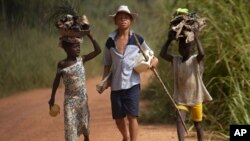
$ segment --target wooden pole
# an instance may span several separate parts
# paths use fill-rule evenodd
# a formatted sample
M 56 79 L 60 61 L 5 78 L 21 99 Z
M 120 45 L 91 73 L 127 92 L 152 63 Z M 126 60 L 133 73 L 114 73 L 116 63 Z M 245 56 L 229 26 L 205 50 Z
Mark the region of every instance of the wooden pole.
M 174 100 L 171 96 L 164 83 L 158 73 L 156 69 L 154 68 L 152 69 L 151 69 L 157 78 L 160 82 L 164 89 L 166 93 L 170 99 L 174 106 L 177 111 L 177 112 L 180 117 L 182 123 L 184 127 L 187 134 L 188 136 L 188 131 L 184 121 L 176 104 Z M 133 35 L 135 39 L 136 43 L 138 46 L 144 57 L 147 62 L 149 58 L 148 57 L 145 53 L 140 44 L 135 34 L 133 34 Z

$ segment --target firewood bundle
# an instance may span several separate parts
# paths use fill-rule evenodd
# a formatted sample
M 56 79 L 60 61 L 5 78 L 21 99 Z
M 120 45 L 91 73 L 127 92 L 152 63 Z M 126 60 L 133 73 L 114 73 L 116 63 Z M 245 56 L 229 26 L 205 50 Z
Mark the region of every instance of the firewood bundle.
M 68 14 L 64 16 L 57 21 L 56 21 L 55 25 L 58 29 L 61 35 L 64 36 L 82 37 L 86 34 L 86 31 L 88 31 L 90 27 L 87 17 L 85 15 L 79 16 L 73 16 L 69 14 Z
M 185 9 L 178 8 L 175 14 L 171 20 L 170 23 L 170 30 L 172 30 L 176 32 L 176 39 L 178 39 L 180 37 L 186 37 L 186 43 L 188 43 L 194 40 L 194 35 L 193 31 L 196 30 L 201 31 L 206 25 L 206 18 L 200 18 L 195 14 L 197 13 L 188 13 L 188 11 L 189 10 Z

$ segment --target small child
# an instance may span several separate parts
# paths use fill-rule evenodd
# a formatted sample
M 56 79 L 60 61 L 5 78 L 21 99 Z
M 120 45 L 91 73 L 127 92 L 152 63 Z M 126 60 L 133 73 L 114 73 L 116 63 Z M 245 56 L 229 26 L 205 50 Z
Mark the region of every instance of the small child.
M 77 141 L 78 137 L 82 134 L 84 135 L 84 141 L 89 141 L 89 117 L 88 100 L 85 81 L 85 74 L 84 63 L 92 59 L 102 52 L 98 44 L 92 36 L 90 30 L 86 32 L 89 39 L 90 39 L 94 47 L 94 51 L 86 55 L 79 56 L 80 52 L 80 48 L 81 38 L 73 37 L 61 37 L 60 40 L 61 47 L 63 48 L 67 55 L 67 57 L 59 62 L 57 66 L 57 72 L 54 80 L 51 97 L 49 103 L 50 109 L 54 105 L 55 101 L 55 94 L 60 82 L 60 78 L 62 77 L 65 87 L 64 103 L 64 107 L 65 141 Z
M 203 64 L 202 60 L 204 56 L 204 51 L 202 47 L 201 43 L 198 37 L 198 29 L 193 29 L 194 35 L 194 41 L 186 43 L 186 37 L 178 37 L 179 43 L 179 52 L 181 56 L 173 56 L 168 53 L 168 48 L 172 40 L 176 39 L 176 33 L 172 30 L 169 31 L 168 38 L 167 42 L 164 45 L 161 50 L 160 55 L 162 58 L 172 63 L 173 70 L 174 76 L 174 98 L 176 102 L 181 115 L 185 122 L 186 114 L 190 109 L 192 113 L 192 119 L 194 123 L 195 129 L 196 127 L 198 141 L 203 141 L 204 136 L 203 131 L 201 124 L 202 120 L 202 103 L 208 101 L 213 100 L 202 81 L 203 68 Z M 179 141 L 184 141 L 184 136 L 185 130 L 182 124 L 181 117 L 177 114 L 177 132 Z M 197 46 L 198 55 L 191 55 L 192 50 L 195 42 Z

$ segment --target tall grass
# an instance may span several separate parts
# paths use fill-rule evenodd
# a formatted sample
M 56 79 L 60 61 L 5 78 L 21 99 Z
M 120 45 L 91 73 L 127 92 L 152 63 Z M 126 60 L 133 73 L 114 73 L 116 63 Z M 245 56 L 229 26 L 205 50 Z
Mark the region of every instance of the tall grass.
M 226 15 L 220 17 L 212 13 L 207 13 L 208 18 L 209 17 L 211 25 L 211 31 L 208 33 L 215 38 L 213 41 L 205 42 L 206 44 L 210 44 L 211 48 L 210 46 L 207 50 L 212 54 L 206 59 L 209 60 L 210 58 L 216 62 L 209 62 L 208 67 L 208 72 L 207 76 L 211 78 L 207 83 L 209 88 L 214 96 L 215 100 L 212 104 L 208 105 L 208 109 L 214 113 L 208 116 L 214 118 L 224 126 L 220 126 L 221 131 L 228 131 L 230 124 L 250 124 L 250 113 L 249 109 L 250 101 L 250 74 L 249 76 L 250 68 L 249 64 L 250 59 L 249 54 L 250 56 L 249 46 L 250 48 L 250 39 L 249 35 L 250 27 L 250 19 L 249 11 L 250 13 L 249 3 L 243 0 L 237 1 L 230 0 L 230 1 L 223 2 L 215 1 L 213 4 L 214 10 L 220 11 L 221 15 Z
M 149 44 L 153 46 L 154 40 L 151 40 L 152 35 L 147 33 L 154 28 L 147 28 L 154 20 L 147 20 L 148 14 L 154 15 L 156 11 L 153 11 L 156 2 L 143 1 L 143 3 L 138 1 L 129 0 L 125 2 L 121 0 L 113 0 L 109 1 L 97 0 L 93 1 L 89 0 L 80 1 L 82 0 L 38 0 L 34 1 L 30 0 L 25 0 L 21 2 L 17 0 L 2 0 L 0 8 L 0 26 L 3 27 L 0 31 L 1 40 L 0 41 L 0 97 L 7 96 L 15 92 L 30 89 L 44 87 L 51 87 L 56 69 L 56 63 L 65 57 L 65 53 L 62 49 L 57 47 L 58 41 L 58 34 L 54 26 L 54 21 L 53 14 L 58 6 L 69 3 L 73 6 L 79 15 L 83 14 L 87 15 L 91 25 L 92 32 L 94 36 L 103 49 L 105 44 L 106 39 L 109 33 L 113 31 L 116 27 L 112 20 L 108 15 L 113 14 L 121 4 L 126 4 L 130 7 L 131 11 L 139 13 L 139 17 L 138 18 L 133 26 L 136 32 L 142 34 Z M 86 63 L 87 78 L 97 75 L 101 75 L 102 68 L 102 55 Z M 85 54 L 93 50 L 91 43 L 87 37 L 84 37 L 81 50 L 81 54 Z
M 18 90 L 25 90 L 33 88 L 44 87 L 51 83 L 53 76 L 51 72 L 55 72 L 55 59 L 62 54 L 61 50 L 57 47 L 57 43 L 54 37 L 50 36 L 46 33 L 40 32 L 36 29 L 32 29 L 25 27 L 23 27 L 14 32 L 16 33 L 9 36 L 8 32 L 0 33 L 1 38 L 0 47 L 1 45 L 0 64 L 1 67 L 0 72 L 1 76 L 0 83 L 0 96 L 6 96 L 10 93 L 16 92 Z
M 176 8 L 182 7 L 186 7 L 193 11 L 197 11 L 199 16 L 208 18 L 208 25 L 200 35 L 201 40 L 206 52 L 204 80 L 206 86 L 214 99 L 212 102 L 205 104 L 204 111 L 205 129 L 217 131 L 227 137 L 229 134 L 229 124 L 250 124 L 250 108 L 249 110 L 250 103 L 250 64 L 250 38 L 249 34 L 250 30 L 250 5 L 248 1 L 244 0 L 226 0 L 218 1 L 214 0 L 208 1 L 196 1 L 192 0 L 186 1 L 174 1 L 168 0 L 165 5 L 169 12 L 166 16 L 165 22 L 169 22 L 171 15 Z M 161 117 L 165 117 L 164 122 L 171 122 L 174 117 L 169 111 L 173 111 L 173 107 L 167 98 L 163 101 L 164 91 L 158 88 L 160 85 L 156 83 L 151 85 L 150 89 L 146 97 L 155 98 L 157 102 L 153 103 L 153 110 L 146 114 L 146 121 L 156 120 L 161 122 Z M 173 87 L 170 70 L 170 65 L 163 60 L 160 60 L 159 71 L 171 91 Z M 161 36 L 166 40 L 167 29 L 166 33 Z M 178 45 L 173 43 L 172 46 L 176 46 Z M 171 47 L 175 50 L 176 50 L 176 47 Z M 153 92 L 155 95 L 151 96 Z

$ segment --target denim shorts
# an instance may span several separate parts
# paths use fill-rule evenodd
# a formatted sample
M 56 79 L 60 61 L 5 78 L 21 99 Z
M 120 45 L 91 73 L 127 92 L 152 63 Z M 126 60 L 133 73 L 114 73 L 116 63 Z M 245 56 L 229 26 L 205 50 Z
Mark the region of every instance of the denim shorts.
M 126 117 L 127 115 L 132 116 L 138 117 L 139 113 L 139 98 L 140 88 L 140 84 L 138 84 L 128 89 L 115 91 L 111 91 L 111 99 L 112 115 L 113 119 L 118 119 Z

